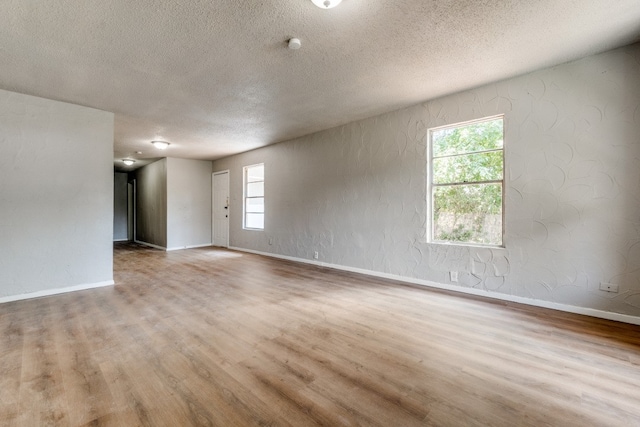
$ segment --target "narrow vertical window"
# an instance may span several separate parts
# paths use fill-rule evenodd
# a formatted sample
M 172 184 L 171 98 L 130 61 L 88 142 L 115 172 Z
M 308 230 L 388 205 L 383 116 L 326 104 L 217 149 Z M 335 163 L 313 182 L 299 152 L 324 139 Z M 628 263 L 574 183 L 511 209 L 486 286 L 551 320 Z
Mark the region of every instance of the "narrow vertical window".
M 430 223 L 428 241 L 435 242 L 464 243 L 482 245 L 503 246 L 504 131 L 503 117 L 493 117 L 486 119 L 443 127 L 429 130 L 429 167 Z
M 264 164 L 258 164 L 244 167 L 244 229 L 264 229 L 264 181 Z

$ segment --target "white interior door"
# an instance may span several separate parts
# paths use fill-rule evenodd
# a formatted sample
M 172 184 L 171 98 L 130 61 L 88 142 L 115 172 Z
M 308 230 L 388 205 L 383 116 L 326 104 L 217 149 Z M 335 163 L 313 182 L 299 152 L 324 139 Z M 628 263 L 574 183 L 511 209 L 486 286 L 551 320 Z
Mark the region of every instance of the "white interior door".
M 229 247 L 229 213 L 230 209 L 229 202 L 229 171 L 213 173 L 213 180 L 212 187 L 213 191 L 212 198 L 212 216 L 213 238 L 213 246 Z

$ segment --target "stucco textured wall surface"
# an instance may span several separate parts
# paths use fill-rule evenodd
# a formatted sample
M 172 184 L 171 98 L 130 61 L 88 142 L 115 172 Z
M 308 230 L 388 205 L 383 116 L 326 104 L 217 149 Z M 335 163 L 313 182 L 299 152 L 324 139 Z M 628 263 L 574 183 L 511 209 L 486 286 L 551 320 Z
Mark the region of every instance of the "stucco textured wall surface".
M 306 259 L 318 250 L 322 262 L 545 301 L 640 317 L 640 45 L 636 44 L 523 76 L 433 100 L 426 103 L 214 162 L 214 171 L 230 169 L 231 184 L 230 246 Z M 505 114 L 506 199 L 504 248 L 484 248 L 431 244 L 425 242 L 427 214 L 426 175 L 427 129 L 434 127 L 498 114 Z M 265 162 L 266 215 L 264 232 L 242 230 L 242 166 Z M 616 294 L 599 291 L 600 281 L 620 284 L 620 291 Z M 450 283 L 448 271 L 459 271 L 459 283 Z
M 0 222 L 0 297 L 5 297 L 108 282 L 112 282 L 114 177 L 113 172 L 113 136 L 114 114 L 103 111 L 0 90 Z

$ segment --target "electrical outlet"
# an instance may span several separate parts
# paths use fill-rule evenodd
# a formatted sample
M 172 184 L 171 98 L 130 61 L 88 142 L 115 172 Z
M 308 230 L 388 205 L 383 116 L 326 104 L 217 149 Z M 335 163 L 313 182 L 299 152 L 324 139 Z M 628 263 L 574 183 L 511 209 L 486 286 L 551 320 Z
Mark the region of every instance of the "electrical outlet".
M 453 282 L 458 282 L 458 272 L 456 271 L 450 271 L 450 280 Z
M 319 257 L 319 252 L 317 251 L 315 251 L 313 257 L 313 258 L 317 260 Z
M 619 286 L 618 284 L 614 284 L 602 282 L 600 284 L 600 290 L 613 293 L 618 293 L 619 291 Z
M 270 237 L 268 241 L 268 244 L 271 245 L 273 244 L 273 238 Z

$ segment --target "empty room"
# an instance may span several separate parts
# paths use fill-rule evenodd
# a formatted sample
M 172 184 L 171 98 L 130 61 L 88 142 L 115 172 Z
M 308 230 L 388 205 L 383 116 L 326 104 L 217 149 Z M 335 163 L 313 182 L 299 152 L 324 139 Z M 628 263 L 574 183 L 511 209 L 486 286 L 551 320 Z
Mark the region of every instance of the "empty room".
M 3 0 L 0 7 L 0 426 L 640 426 L 640 5 L 637 0 L 514 0 L 313 0 L 71 1 Z

